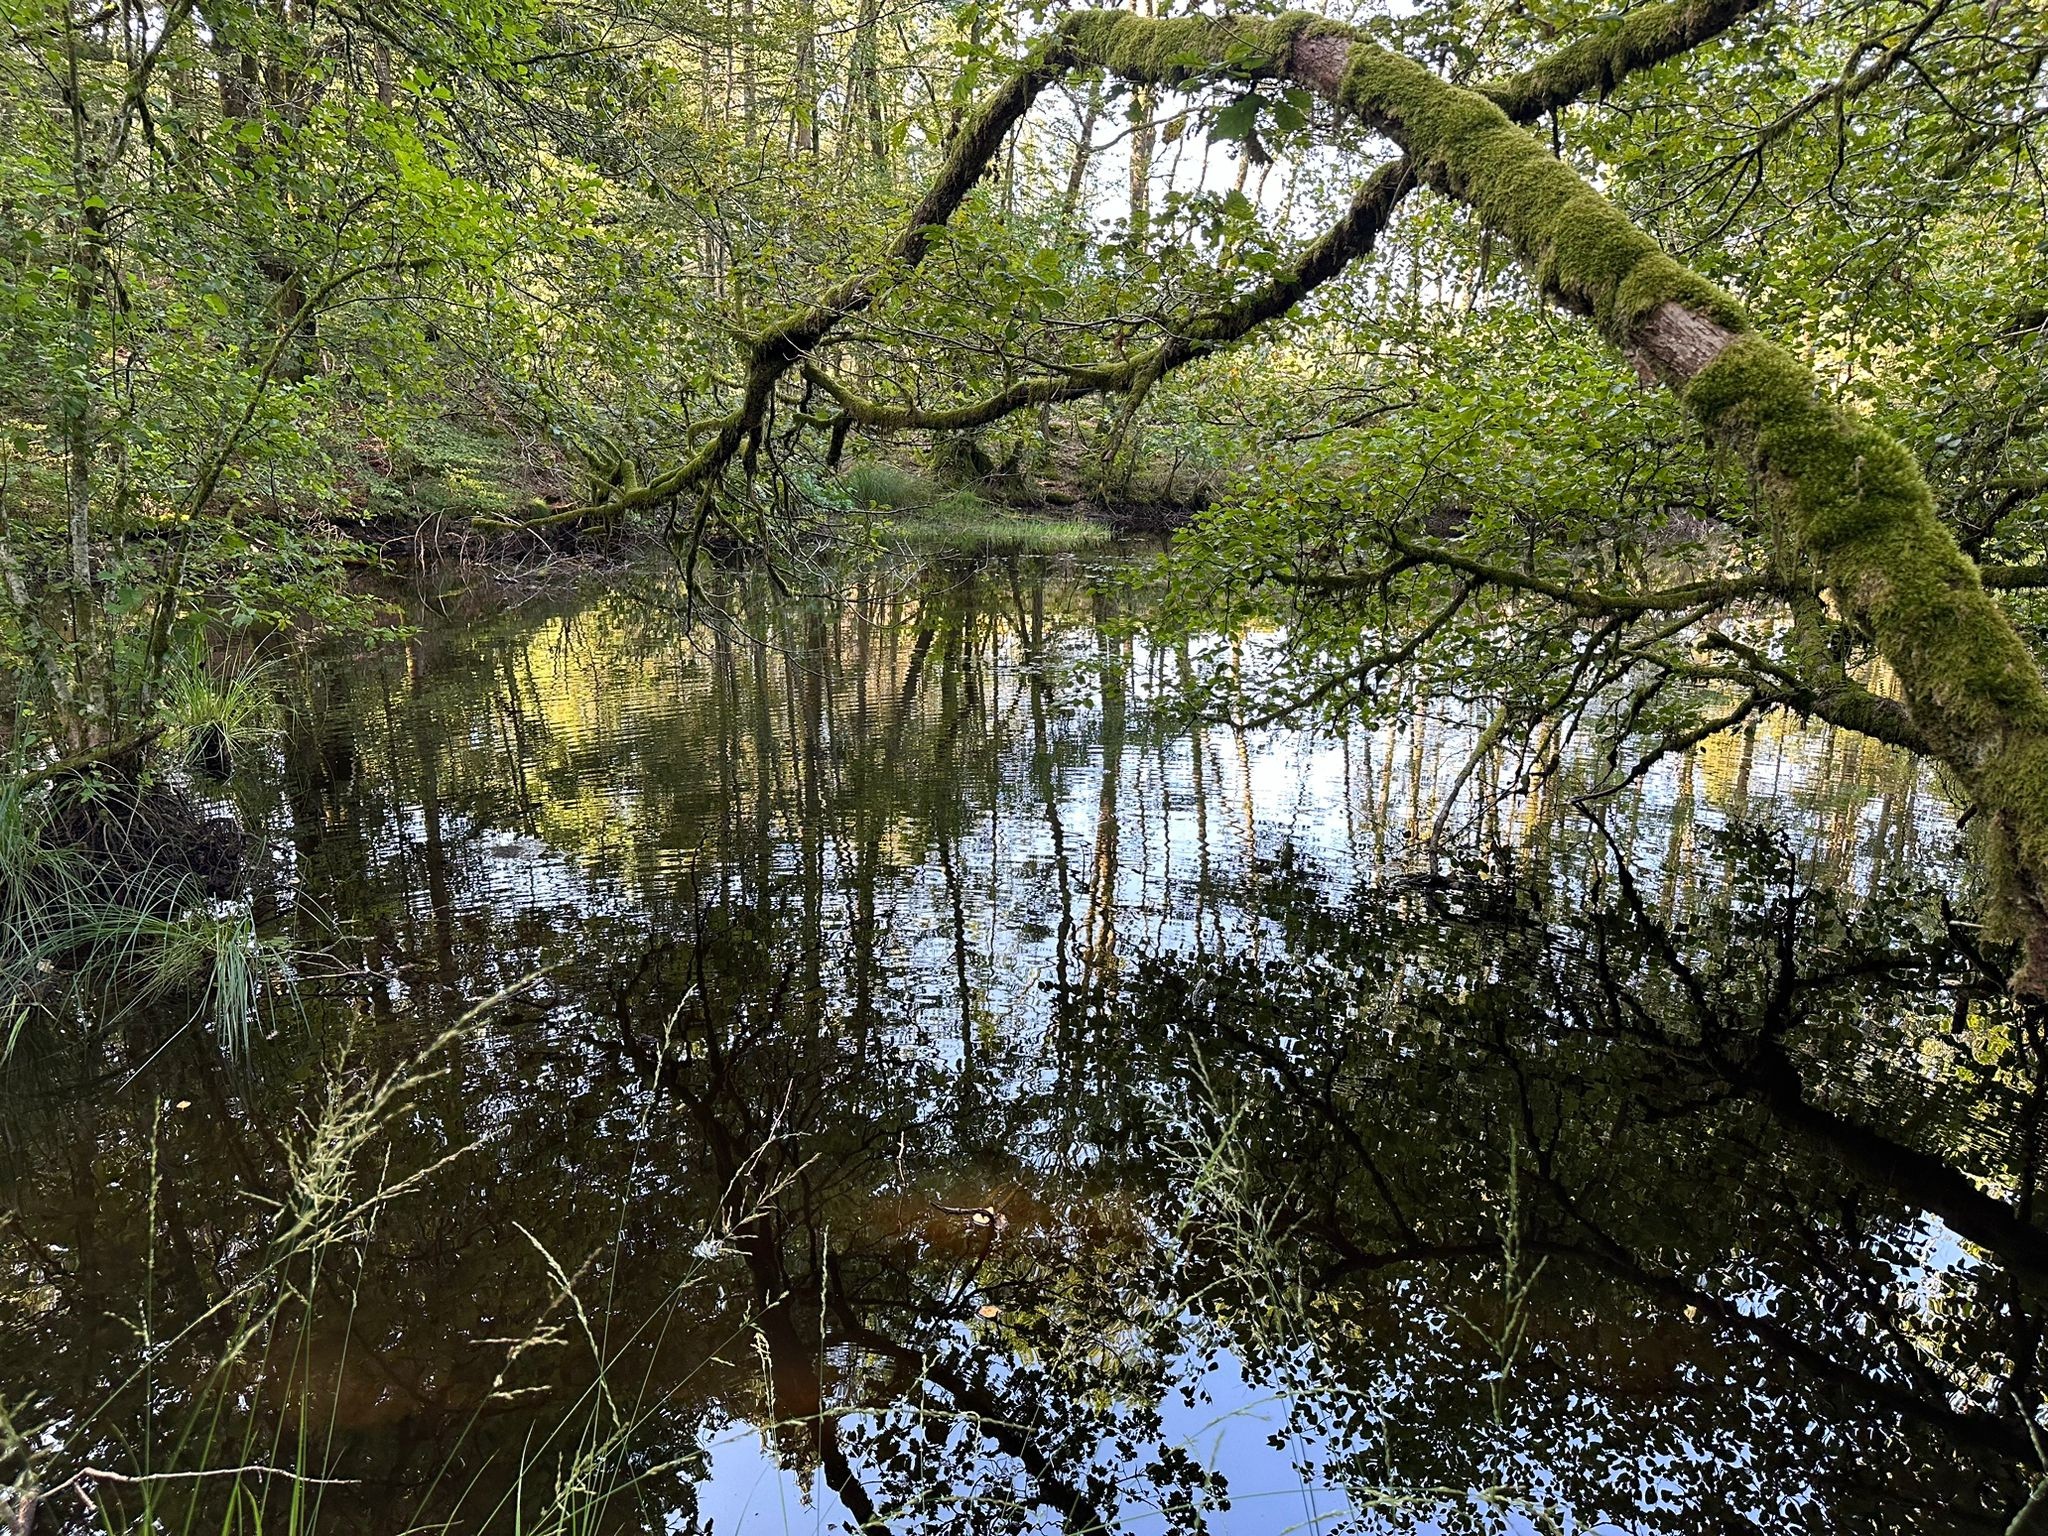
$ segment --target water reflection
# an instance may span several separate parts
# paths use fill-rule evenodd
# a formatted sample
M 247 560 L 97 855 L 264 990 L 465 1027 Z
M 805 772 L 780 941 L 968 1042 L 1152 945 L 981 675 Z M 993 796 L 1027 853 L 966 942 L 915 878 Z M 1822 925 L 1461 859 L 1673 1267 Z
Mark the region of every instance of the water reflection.
M 1203 668 L 1268 665 L 1257 636 L 1159 648 L 1117 622 L 1136 598 L 1089 570 L 1017 560 L 891 572 L 838 604 L 791 602 L 742 581 L 723 597 L 734 622 L 687 630 L 656 592 L 526 611 L 308 673 L 279 760 L 244 787 L 272 832 L 271 922 L 333 956 L 241 1064 L 172 1020 L 48 1044 L 37 1079 L 9 1081 L 0 1391 L 47 1488 L 87 1465 L 145 1475 L 240 1464 L 311 1467 L 299 1522 L 329 1529 L 1033 1531 L 2003 1529 L 2035 1470 L 2048 1235 L 2037 1224 L 2045 1017 L 2007 1002 L 1974 931 L 1944 904 L 1952 818 L 1910 763 L 1833 737 L 1765 726 L 1658 769 L 1589 823 L 1566 780 L 1520 787 L 1521 748 L 1476 765 L 1473 794 L 1442 812 L 1475 738 L 1450 705 L 1349 739 L 1191 723 L 1169 705 Z M 256 1471 L 239 1479 L 88 1485 L 107 1510 L 285 1523 L 292 1485 Z M 47 1501 L 38 1530 L 98 1527 L 72 1495 Z M 404 1065 L 494 996 L 418 1069 Z

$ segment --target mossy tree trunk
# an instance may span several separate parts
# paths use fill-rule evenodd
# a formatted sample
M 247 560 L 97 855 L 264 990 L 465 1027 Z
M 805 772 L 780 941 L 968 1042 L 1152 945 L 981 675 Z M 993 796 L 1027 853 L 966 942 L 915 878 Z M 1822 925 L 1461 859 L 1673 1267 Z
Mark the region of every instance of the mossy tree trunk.
M 1121 12 L 1094 12 L 1070 18 L 1063 30 L 1081 57 L 1133 82 L 1173 86 L 1200 75 L 1191 59 L 1302 84 L 1399 144 L 1424 183 L 1467 204 L 1490 229 L 1510 241 L 1551 298 L 1592 320 L 1646 374 L 1672 386 L 1711 435 L 1746 456 L 1780 508 L 1816 587 L 1851 631 L 1866 637 L 1897 676 L 1917 733 L 1964 786 L 1991 830 L 1994 859 L 2030 939 L 2025 985 L 2048 988 L 2048 696 L 2037 661 L 1938 516 L 1928 484 L 1909 452 L 1878 427 L 1833 403 L 1805 363 L 1757 334 L 1735 299 L 1685 268 L 1507 114 L 1516 87 L 1484 93 L 1451 84 L 1420 64 L 1321 18 L 1143 20 Z M 1624 24 L 1553 61 L 1551 70 L 1585 73 L 1599 86 L 1628 52 L 1655 42 Z M 1705 3 L 1677 10 L 1706 17 L 1718 8 Z

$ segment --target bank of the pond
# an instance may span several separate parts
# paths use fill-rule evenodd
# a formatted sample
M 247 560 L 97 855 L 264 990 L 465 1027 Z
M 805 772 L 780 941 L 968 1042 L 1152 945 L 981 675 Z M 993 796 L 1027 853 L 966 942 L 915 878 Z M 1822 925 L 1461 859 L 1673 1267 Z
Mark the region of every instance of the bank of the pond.
M 1165 534 L 1182 525 L 1209 497 L 1207 484 L 1172 470 L 1142 465 L 1121 471 L 1112 490 L 1084 454 L 1046 449 L 1035 468 L 991 461 L 973 444 L 942 438 L 924 454 L 857 457 L 820 477 L 802 473 L 774 488 L 778 504 L 824 543 L 901 539 L 908 547 L 993 552 L 1059 553 L 1101 548 L 1117 536 Z M 400 448 L 363 445 L 337 486 L 336 524 L 367 548 L 373 566 L 403 571 L 452 562 L 492 564 L 516 572 L 556 561 L 599 559 L 653 536 L 646 522 L 579 511 L 603 489 L 554 442 L 507 433 L 502 427 L 448 420 L 418 428 Z M 726 521 L 752 522 L 746 507 L 714 510 L 706 525 L 715 546 L 741 537 L 720 532 Z

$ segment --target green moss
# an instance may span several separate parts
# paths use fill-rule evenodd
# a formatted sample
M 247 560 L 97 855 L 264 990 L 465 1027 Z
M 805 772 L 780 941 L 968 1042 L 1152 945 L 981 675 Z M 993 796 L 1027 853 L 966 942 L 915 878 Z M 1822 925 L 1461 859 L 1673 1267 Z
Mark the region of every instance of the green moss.
M 1647 5 L 1597 25 L 1594 30 L 1546 57 L 1538 65 L 1484 93 L 1512 117 L 1527 121 L 1549 103 L 1604 98 L 1625 76 L 1670 58 L 1714 34 L 1744 13 L 1758 9 L 1758 0 L 1672 0 L 1663 4 Z
M 1659 249 L 1639 261 L 1616 285 L 1608 329 L 1633 331 L 1650 313 L 1666 302 L 1673 302 L 1695 313 L 1709 316 L 1726 328 L 1739 333 L 1749 329 L 1747 318 L 1731 296 Z
M 1998 833 L 1993 847 L 2009 866 L 2001 871 L 2003 885 L 2039 891 L 2040 871 L 2048 868 L 2048 740 L 2035 737 L 2012 741 L 1985 764 L 1980 773 L 1980 798 L 1997 807 Z
M 1423 179 L 1465 202 L 1510 241 L 1550 294 L 1580 313 L 1591 315 L 1615 344 L 1626 347 L 1645 317 L 1665 301 L 1678 301 L 1738 332 L 1749 327 L 1734 299 L 1676 263 L 1645 233 L 1485 96 L 1447 83 L 1424 66 L 1366 41 L 1355 41 L 1341 95 L 1348 109 L 1397 138 L 1416 162 Z
M 1709 427 L 1746 445 L 1791 512 L 1795 534 L 1846 619 L 1869 634 L 1898 677 L 1917 723 L 1942 758 L 1957 768 L 2018 853 L 2020 868 L 2048 871 L 2048 697 L 2029 649 L 1984 591 L 1975 567 L 1937 517 L 1928 487 L 1912 457 L 1883 431 L 1820 400 L 1810 372 L 1791 354 L 1757 337 L 1743 337 L 1698 375 L 1686 392 L 1687 403 Z
M 1149 19 L 1129 12 L 1093 11 L 1068 16 L 1060 31 L 1080 57 L 1131 83 L 1177 86 L 1194 79 L 1230 74 L 1248 78 L 1271 74 L 1283 64 L 1297 37 L 1316 19 L 1298 12 L 1272 17 Z

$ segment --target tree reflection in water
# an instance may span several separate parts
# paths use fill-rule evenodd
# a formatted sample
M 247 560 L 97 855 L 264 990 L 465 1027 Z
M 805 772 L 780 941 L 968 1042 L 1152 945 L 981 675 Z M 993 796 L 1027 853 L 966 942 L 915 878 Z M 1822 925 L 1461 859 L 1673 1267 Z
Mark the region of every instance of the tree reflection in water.
M 285 1462 L 336 1480 L 300 1490 L 301 1524 L 340 1530 L 522 1529 L 1116 1531 L 2003 1529 L 2039 1467 L 2043 1013 L 2006 1000 L 1942 854 L 1944 811 L 1908 763 L 1791 729 L 1755 731 L 1666 766 L 1589 822 L 1562 787 L 1517 793 L 1513 758 L 1487 764 L 1474 814 L 1438 815 L 1474 734 L 1450 711 L 1340 738 L 1189 723 L 1169 702 L 1228 647 L 1153 647 L 1129 633 L 1116 589 L 1060 564 L 931 566 L 829 606 L 729 593 L 739 623 L 689 635 L 663 606 L 602 597 L 309 672 L 281 758 L 242 787 L 272 832 L 271 926 L 325 952 L 245 1062 L 170 1017 L 100 1030 L 38 1026 L 8 1078 L 1 1394 L 51 1484 L 86 1464 L 133 1473 Z M 511 988 L 347 1147 L 314 1133 L 342 1084 L 380 1081 L 481 999 Z M 159 1514 L 284 1519 L 291 1485 L 258 1475 L 151 1485 Z M 337 1189 L 410 1182 L 384 1203 L 325 1207 L 334 1240 L 310 1254 L 281 1237 L 307 1208 L 308 1146 L 345 1156 Z M 51 1499 L 37 1529 L 98 1528 L 75 1500 Z M 1414 857 L 1440 819 L 1463 856 Z M 102 1483 L 98 1502 L 133 1513 L 141 1490 Z

